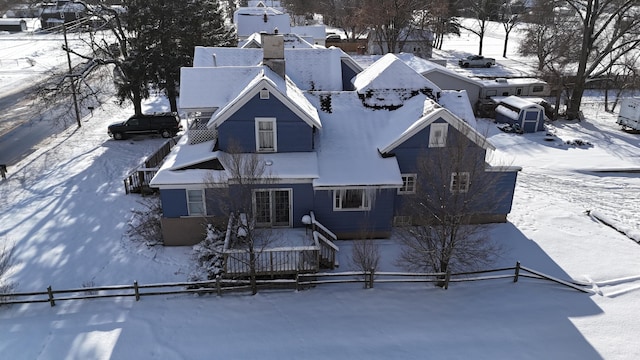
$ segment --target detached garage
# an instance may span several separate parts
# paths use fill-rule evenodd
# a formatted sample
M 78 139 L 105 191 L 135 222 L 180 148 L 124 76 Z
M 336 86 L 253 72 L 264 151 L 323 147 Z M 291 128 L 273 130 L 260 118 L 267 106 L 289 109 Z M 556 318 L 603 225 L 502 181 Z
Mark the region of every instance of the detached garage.
M 12 18 L 0 18 L 0 31 L 17 32 L 22 32 L 27 30 L 27 25 L 25 20 Z
M 515 127 L 519 127 L 523 132 L 528 133 L 539 131 L 544 131 L 544 123 L 545 115 L 544 108 L 540 105 L 516 96 L 509 96 L 499 101 L 495 111 L 495 122 L 509 124 Z

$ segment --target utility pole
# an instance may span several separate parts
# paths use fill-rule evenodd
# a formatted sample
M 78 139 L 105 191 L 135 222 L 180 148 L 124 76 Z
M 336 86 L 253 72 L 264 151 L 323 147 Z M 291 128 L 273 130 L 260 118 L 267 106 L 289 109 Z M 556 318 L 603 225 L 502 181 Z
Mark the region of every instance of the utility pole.
M 76 119 L 78 127 L 81 127 L 81 122 L 80 117 L 77 100 L 75 84 L 75 77 L 73 73 L 70 54 L 68 44 L 66 26 L 63 20 L 63 25 L 64 44 L 65 42 L 64 49 L 67 56 L 69 72 L 69 76 L 71 80 L 72 96 L 74 104 Z

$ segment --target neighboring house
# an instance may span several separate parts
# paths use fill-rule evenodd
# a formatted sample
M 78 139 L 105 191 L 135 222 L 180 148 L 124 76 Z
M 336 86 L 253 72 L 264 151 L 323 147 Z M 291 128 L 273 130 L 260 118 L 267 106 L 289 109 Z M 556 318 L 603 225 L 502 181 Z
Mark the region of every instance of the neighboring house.
M 291 26 L 291 32 L 298 35 L 306 40 L 310 43 L 315 45 L 326 46 L 326 25 L 308 25 L 306 26 Z
M 464 92 L 443 91 L 390 53 L 353 77 L 350 86 L 344 82 L 344 53 L 337 49 L 285 49 L 283 36 L 265 34 L 262 42 L 264 49 L 237 49 L 233 52 L 216 48 L 196 48 L 194 67 L 181 69 L 180 107 L 188 115 L 189 129 L 152 180 L 151 185 L 159 189 L 163 212 L 162 223 L 164 242 L 168 245 L 191 245 L 203 240 L 204 223 L 225 220 L 218 193 L 222 187 L 233 191 L 235 184 L 229 181 L 229 152 L 234 147 L 241 147 L 245 157 L 255 153 L 266 165 L 275 181 L 259 184 L 252 190 L 254 213 L 259 214 L 258 224 L 267 227 L 304 227 L 303 217 L 313 211 L 317 219 L 341 238 L 349 239 L 366 233 L 370 236 L 389 237 L 394 223 L 403 223 L 410 214 L 403 213 L 402 196 L 413 191 L 418 176 L 417 163 L 419 154 L 434 155 L 447 146 L 462 145 L 496 181 L 491 193 L 477 209 L 476 220 L 486 222 L 505 221 L 510 211 L 518 168 L 498 168 L 486 163 L 485 154 L 494 148 L 468 123 L 438 103 L 469 109 Z M 248 60 L 237 66 L 212 66 L 214 53 L 218 63 L 227 63 L 225 56 L 235 58 L 245 51 Z M 458 191 L 473 179 L 452 173 L 452 181 L 442 185 Z M 264 52 L 261 61 L 255 65 L 258 50 Z
M 386 40 L 383 35 L 375 30 L 369 30 L 368 37 L 367 50 L 369 55 L 380 55 L 388 53 L 410 53 L 425 58 L 432 58 L 432 52 L 433 34 L 430 30 L 413 28 L 406 28 L 401 30 L 394 47 Z
M 70 23 L 86 17 L 86 11 L 83 4 L 68 0 L 60 0 L 50 3 L 46 3 L 42 5 L 42 11 L 40 15 L 41 25 L 42 29 L 49 29 L 58 26 L 60 26 L 64 23 Z
M 287 34 L 291 33 L 290 16 L 282 11 L 270 7 L 261 6 L 257 7 L 239 7 L 234 13 L 234 22 L 239 43 L 243 43 L 247 39 L 254 33 L 272 33 L 277 32 L 281 34 Z

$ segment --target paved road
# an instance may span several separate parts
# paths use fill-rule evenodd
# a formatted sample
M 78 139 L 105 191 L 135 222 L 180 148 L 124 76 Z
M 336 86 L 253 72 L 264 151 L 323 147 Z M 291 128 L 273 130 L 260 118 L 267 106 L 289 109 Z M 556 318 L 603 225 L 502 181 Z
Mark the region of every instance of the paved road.
M 30 119 L 38 118 L 33 106 L 31 106 L 31 101 L 27 98 L 32 90 L 31 86 L 19 89 L 0 98 L 0 164 L 13 165 L 29 154 L 35 151 L 35 147 L 44 139 L 63 130 L 61 127 L 54 127 L 51 123 L 42 121 L 30 121 Z

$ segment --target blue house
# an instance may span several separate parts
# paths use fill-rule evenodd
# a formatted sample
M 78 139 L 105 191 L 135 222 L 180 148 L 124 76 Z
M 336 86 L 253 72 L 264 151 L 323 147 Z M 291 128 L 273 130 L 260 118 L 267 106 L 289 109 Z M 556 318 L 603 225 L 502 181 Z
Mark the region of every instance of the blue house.
M 418 180 L 429 175 L 421 172 L 417 165 L 419 156 L 434 156 L 455 145 L 460 147 L 480 167 L 483 174 L 493 178 L 491 193 L 478 203 L 476 222 L 504 222 L 510 211 L 518 168 L 490 166 L 484 158 L 493 146 L 467 122 L 438 103 L 454 104 L 453 99 L 464 99 L 456 110 L 467 109 L 472 113 L 466 94 L 443 91 L 390 53 L 357 74 L 340 49 L 285 49 L 282 35 L 263 35 L 262 49 L 233 49 L 197 48 L 193 68 L 183 68 L 181 72 L 180 106 L 188 115 L 189 127 L 150 184 L 159 189 L 163 209 L 162 222 L 165 245 L 190 245 L 202 241 L 206 222 L 224 221 L 226 200 L 218 194 L 238 187 L 238 181 L 234 177 L 234 156 L 253 158 L 263 164 L 270 181 L 260 178 L 254 179 L 250 196 L 256 223 L 265 227 L 304 227 L 303 217 L 311 213 L 340 238 L 349 239 L 365 234 L 375 237 L 388 237 L 394 225 L 408 224 L 412 217 L 402 205 L 404 196 L 415 191 Z M 444 185 L 452 191 L 462 191 L 476 180 L 473 174 L 458 172 L 448 175 Z M 220 66 L 232 63 L 237 66 Z

